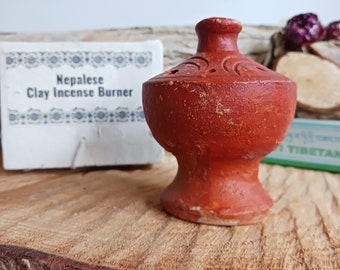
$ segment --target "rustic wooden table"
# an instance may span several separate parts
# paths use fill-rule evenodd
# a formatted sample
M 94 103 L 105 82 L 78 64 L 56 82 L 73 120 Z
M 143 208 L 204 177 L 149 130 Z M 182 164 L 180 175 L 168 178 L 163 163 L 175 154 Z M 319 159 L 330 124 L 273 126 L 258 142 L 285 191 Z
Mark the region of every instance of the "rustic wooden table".
M 224 227 L 190 223 L 174 218 L 163 211 L 159 202 L 160 193 L 176 174 L 177 164 L 173 156 L 167 153 L 165 163 L 139 167 L 131 166 L 123 167 L 28 171 L 0 171 L 0 269 L 196 269 L 340 269 L 340 174 L 271 165 L 261 164 L 259 179 L 274 200 L 274 206 L 261 224 L 238 227 Z M 172 66 L 195 52 L 196 38 L 192 27 L 172 28 L 146 28 L 29 35 L 11 34 L 0 34 L 0 40 L 136 40 L 158 38 L 163 41 L 165 68 Z M 239 44 L 241 52 L 261 62 L 265 55 L 270 35 L 277 29 L 270 27 L 244 27 Z

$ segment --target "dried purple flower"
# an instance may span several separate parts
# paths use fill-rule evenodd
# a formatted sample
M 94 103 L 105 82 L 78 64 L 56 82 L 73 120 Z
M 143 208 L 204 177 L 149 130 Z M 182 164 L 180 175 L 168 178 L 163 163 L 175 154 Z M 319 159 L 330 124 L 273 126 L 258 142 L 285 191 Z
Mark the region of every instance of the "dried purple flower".
M 322 39 L 324 35 L 324 29 L 316 14 L 310 13 L 306 13 L 304 14 L 300 14 L 293 17 L 288 21 L 284 29 L 284 35 L 286 44 L 286 48 L 292 50 L 300 48 L 302 44 L 307 42 L 311 42 Z
M 326 39 L 340 39 L 340 20 L 338 21 L 331 22 L 327 27 L 326 30 Z

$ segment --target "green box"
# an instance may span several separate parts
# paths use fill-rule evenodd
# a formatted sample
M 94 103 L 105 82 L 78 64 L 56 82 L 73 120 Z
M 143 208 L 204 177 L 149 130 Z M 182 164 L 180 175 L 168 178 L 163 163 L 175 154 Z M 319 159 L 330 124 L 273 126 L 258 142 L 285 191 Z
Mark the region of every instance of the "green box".
M 340 121 L 332 120 L 299 119 L 294 119 L 294 120 L 283 142 L 279 145 L 277 149 L 265 157 L 262 161 L 265 163 L 276 164 L 313 169 L 323 170 L 335 172 L 340 172 Z

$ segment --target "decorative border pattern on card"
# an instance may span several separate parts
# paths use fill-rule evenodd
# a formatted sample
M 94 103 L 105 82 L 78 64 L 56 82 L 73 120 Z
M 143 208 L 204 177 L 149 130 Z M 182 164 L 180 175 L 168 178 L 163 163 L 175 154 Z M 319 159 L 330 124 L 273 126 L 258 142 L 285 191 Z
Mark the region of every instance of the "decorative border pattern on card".
M 144 122 L 145 118 L 142 106 L 140 106 L 135 109 L 130 109 L 126 107 L 118 107 L 114 109 L 110 109 L 102 107 L 98 107 L 93 110 L 89 110 L 76 107 L 69 111 L 59 108 L 53 108 L 48 111 L 42 111 L 38 109 L 31 108 L 23 112 L 19 112 L 18 110 L 8 109 L 8 119 L 10 125 L 22 125 L 55 124 L 66 124 L 73 123 L 77 124 L 90 123 L 112 123 L 117 122 L 121 123 L 126 122 Z
M 123 51 L 119 52 L 113 51 L 101 51 L 97 52 L 91 51 L 57 51 L 53 52 L 45 51 L 41 51 L 37 52 L 10 52 L 5 54 L 6 60 L 6 68 L 9 69 L 21 66 L 31 69 L 32 68 L 36 68 L 40 66 L 45 66 L 51 68 L 51 69 L 60 67 L 64 65 L 68 65 L 74 68 L 82 67 L 88 65 L 97 68 L 109 65 L 113 66 L 118 69 L 132 65 L 138 68 L 144 68 L 148 66 L 152 63 L 152 52 L 148 51 L 137 52 L 129 51 Z

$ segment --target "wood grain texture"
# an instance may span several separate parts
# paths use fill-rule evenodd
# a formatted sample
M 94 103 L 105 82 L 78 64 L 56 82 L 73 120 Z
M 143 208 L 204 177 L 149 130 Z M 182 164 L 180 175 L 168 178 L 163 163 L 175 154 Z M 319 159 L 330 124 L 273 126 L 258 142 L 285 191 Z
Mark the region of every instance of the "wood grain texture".
M 340 269 L 340 174 L 263 164 L 260 169 L 260 180 L 274 200 L 274 206 L 261 224 L 239 227 L 222 227 L 184 222 L 165 213 L 159 203 L 160 193 L 176 174 L 177 164 L 173 156 L 167 155 L 164 163 L 145 167 L 90 168 L 79 170 L 57 170 L 0 172 L 0 269 L 58 269 L 92 269 L 96 267 L 107 267 L 113 269 L 299 269 Z M 53 33 L 24 35 L 20 34 L 0 34 L 0 40 L 45 41 L 68 40 L 101 41 L 112 40 L 119 41 L 153 39 L 160 38 L 164 46 L 164 68 L 169 68 L 192 55 L 196 48 L 196 37 L 192 26 L 172 28 L 143 28 L 65 33 Z M 269 42 L 269 36 L 278 29 L 274 27 L 257 27 L 245 26 L 241 34 L 239 44 L 241 52 L 259 61 L 264 58 Z
M 340 269 L 340 175 L 331 173 L 262 164 L 259 178 L 274 200 L 274 206 L 263 222 L 257 225 L 237 227 L 221 227 L 190 223 L 174 218 L 163 211 L 159 203 L 159 196 L 163 188 L 169 183 L 176 173 L 177 164 L 173 156 L 167 155 L 166 162 L 150 167 L 132 167 L 101 169 L 18 172 L 0 172 L 0 254 L 5 244 L 33 249 L 90 265 L 120 269 Z M 0 266 L 5 263 L 0 255 Z M 15 254 L 10 255 L 17 259 Z
M 59 256 L 49 254 L 26 248 L 19 247 L 7 245 L 0 245 L 0 269 L 3 270 L 26 269 L 29 270 L 42 269 L 65 270 L 76 270 L 80 269 L 85 270 L 108 270 L 112 268 L 110 268 L 99 266 L 92 266 L 85 263 L 75 261 Z
M 184 27 L 148 27 L 121 29 L 113 29 L 92 31 L 88 31 L 52 33 L 22 34 L 0 33 L 0 41 L 26 41 L 30 42 L 51 41 L 138 41 L 150 39 L 160 39 L 164 47 L 164 68 L 167 69 L 178 64 L 182 61 L 193 55 L 196 51 L 197 41 L 194 26 L 186 26 Z M 263 61 L 268 51 L 270 39 L 270 36 L 279 28 L 272 26 L 249 26 L 245 25 L 239 36 L 238 45 L 240 52 L 250 57 L 259 62 Z

